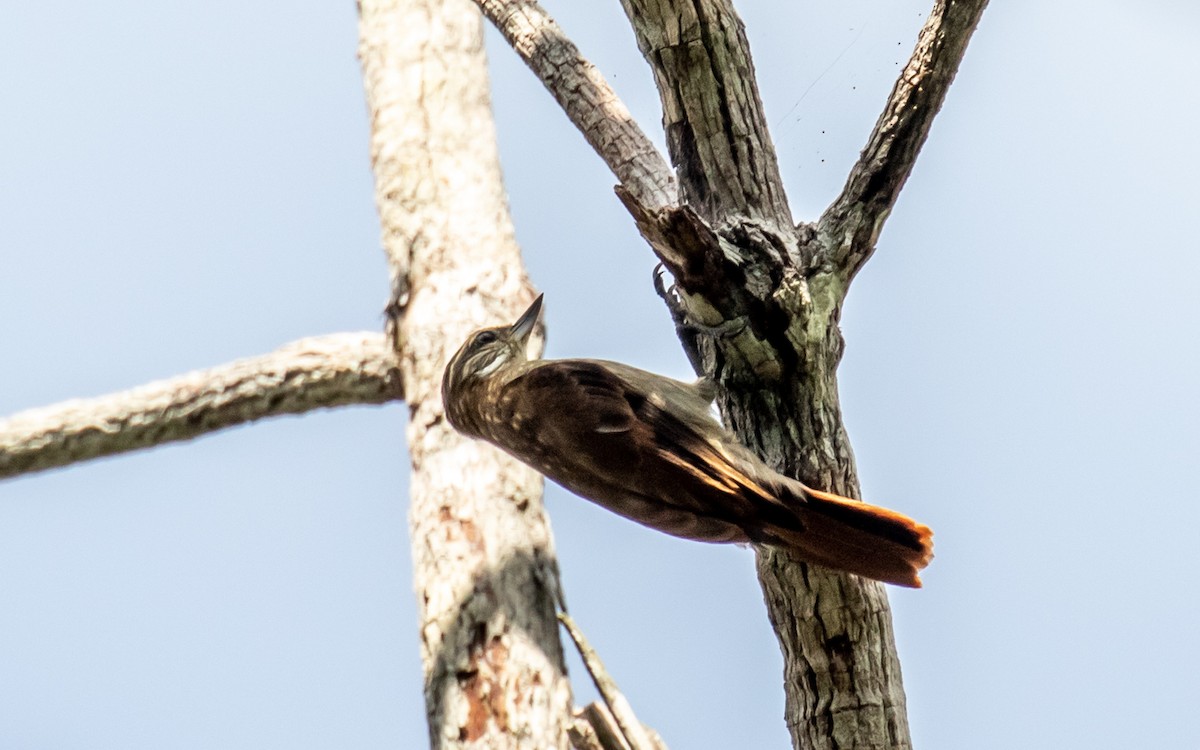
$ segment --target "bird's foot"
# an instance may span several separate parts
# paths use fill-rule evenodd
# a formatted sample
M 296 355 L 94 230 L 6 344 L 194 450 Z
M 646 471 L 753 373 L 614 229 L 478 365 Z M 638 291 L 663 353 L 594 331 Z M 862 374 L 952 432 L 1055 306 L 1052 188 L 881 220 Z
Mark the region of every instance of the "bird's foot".
M 748 326 L 748 320 L 745 315 L 723 321 L 715 325 L 703 324 L 690 319 L 686 307 L 675 283 L 666 286 L 663 276 L 665 268 L 663 263 L 659 262 L 655 267 L 653 273 L 653 284 L 656 292 L 667 306 L 677 327 L 695 333 L 701 333 L 717 338 L 727 338 L 738 334 Z

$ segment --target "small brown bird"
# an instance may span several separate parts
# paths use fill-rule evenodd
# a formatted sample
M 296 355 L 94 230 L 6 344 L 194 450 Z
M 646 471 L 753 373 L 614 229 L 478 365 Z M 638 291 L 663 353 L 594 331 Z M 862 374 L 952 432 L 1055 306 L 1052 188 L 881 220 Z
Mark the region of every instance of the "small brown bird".
M 899 513 L 810 488 L 769 468 L 718 423 L 710 412 L 714 389 L 710 383 L 689 384 L 614 362 L 584 359 L 529 361 L 526 344 L 541 314 L 541 295 L 513 325 L 481 329 L 471 334 L 449 363 L 443 375 L 442 392 L 447 419 L 459 432 L 490 442 L 570 490 L 622 516 L 674 536 L 706 542 L 755 542 L 787 549 L 800 559 L 881 581 L 919 588 L 918 572 L 932 559 L 931 530 Z

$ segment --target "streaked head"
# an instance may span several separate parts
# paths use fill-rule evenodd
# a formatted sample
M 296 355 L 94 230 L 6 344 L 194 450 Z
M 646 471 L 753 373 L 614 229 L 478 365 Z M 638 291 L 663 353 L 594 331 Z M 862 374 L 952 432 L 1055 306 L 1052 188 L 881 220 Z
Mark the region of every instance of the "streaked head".
M 540 317 L 543 295 L 539 295 L 513 325 L 480 329 L 471 334 L 450 360 L 443 374 L 442 387 L 443 402 L 448 416 L 455 427 L 462 430 L 464 425 L 460 424 L 465 405 L 460 402 L 467 392 L 477 385 L 515 365 L 528 361 L 527 347 L 529 339 Z

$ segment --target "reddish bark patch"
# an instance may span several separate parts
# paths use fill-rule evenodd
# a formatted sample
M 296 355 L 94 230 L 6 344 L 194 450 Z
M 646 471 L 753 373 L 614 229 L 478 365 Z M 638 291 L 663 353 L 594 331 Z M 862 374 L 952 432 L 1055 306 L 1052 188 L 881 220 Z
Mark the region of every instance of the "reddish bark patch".
M 481 625 L 474 633 L 469 649 L 469 667 L 459 673 L 459 683 L 468 703 L 468 713 L 466 721 L 459 731 L 459 740 L 472 741 L 482 738 L 493 725 L 496 732 L 508 733 L 508 715 L 503 684 L 508 657 L 508 649 L 499 633 L 487 638 L 486 627 Z
M 468 518 L 458 518 L 449 506 L 443 505 L 438 510 L 438 517 L 439 523 L 445 534 L 445 541 L 450 542 L 465 540 L 473 551 L 480 553 L 484 553 L 484 543 L 483 536 L 475 522 Z

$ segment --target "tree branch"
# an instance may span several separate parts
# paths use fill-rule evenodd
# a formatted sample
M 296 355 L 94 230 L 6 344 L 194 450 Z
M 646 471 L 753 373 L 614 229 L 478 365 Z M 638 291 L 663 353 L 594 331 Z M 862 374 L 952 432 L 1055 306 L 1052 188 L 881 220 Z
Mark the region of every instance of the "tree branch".
M 629 193 L 645 206 L 655 208 L 676 204 L 679 194 L 672 173 L 662 156 L 633 119 L 627 108 L 593 64 L 585 58 L 548 13 L 534 0 L 474 0 L 478 6 L 551 93 L 567 115 Z
M 729 0 L 621 0 L 632 23 L 641 52 L 652 67 L 663 106 L 663 118 L 671 161 L 676 169 L 684 202 L 717 227 L 732 214 L 769 225 L 791 226 L 790 213 L 755 78 L 744 27 Z
M 667 750 L 659 737 L 639 722 L 628 701 L 620 691 L 597 654 L 570 615 L 565 612 L 558 612 L 558 619 L 567 631 L 573 642 L 607 708 L 607 717 L 599 706 L 589 706 L 584 712 L 604 747 L 622 744 L 631 750 Z M 616 733 L 606 728 L 609 718 L 615 725 Z
M 818 233 L 830 239 L 830 259 L 847 283 L 855 275 L 872 253 L 885 221 L 912 169 L 962 60 L 971 37 L 987 4 L 987 0 L 937 0 L 919 36 L 914 52 L 897 81 L 859 159 L 852 169 L 842 193 L 824 213 L 818 224 Z
M 730 0 L 622 0 L 662 97 L 669 150 L 684 201 L 679 207 L 648 209 L 618 189 L 642 233 L 675 279 L 682 328 L 702 332 L 692 339 L 706 377 L 719 385 L 717 403 L 727 426 L 770 466 L 809 485 L 852 497 L 860 497 L 853 455 L 840 411 L 836 374 L 843 346 L 838 322 L 849 278 L 869 254 L 884 218 L 910 170 L 986 0 L 938 0 L 916 50 L 844 194 L 817 225 L 792 223 L 758 94 L 747 40 Z M 877 583 L 830 571 L 765 547 L 758 549 L 758 569 L 770 617 L 784 654 L 787 721 L 794 747 L 821 750 L 848 747 L 911 748 L 902 683 L 886 593 Z
M 187 374 L 97 398 L 72 400 L 22 412 L 0 422 L 0 479 L 190 438 L 262 418 L 350 404 L 378 404 L 403 398 L 396 358 L 382 334 L 346 333 L 299 340 L 269 354 Z
M 570 731 L 573 750 L 636 750 L 629 743 L 606 704 L 602 702 L 597 701 L 575 711 L 575 721 Z M 651 744 L 650 750 L 667 750 L 667 747 L 659 735 L 646 727 L 646 734 Z

